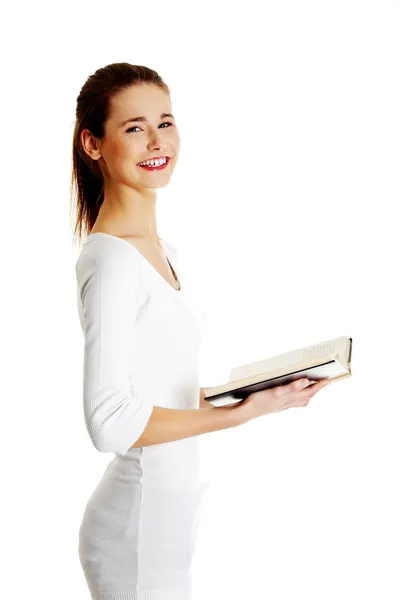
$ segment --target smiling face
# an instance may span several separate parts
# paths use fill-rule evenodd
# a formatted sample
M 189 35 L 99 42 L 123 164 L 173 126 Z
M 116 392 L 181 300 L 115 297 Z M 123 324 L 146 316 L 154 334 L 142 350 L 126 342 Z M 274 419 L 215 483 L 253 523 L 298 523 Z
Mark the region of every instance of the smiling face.
M 105 125 L 105 137 L 98 145 L 98 155 L 93 147 L 90 154 L 93 159 L 98 159 L 106 184 L 111 182 L 128 185 L 138 189 L 154 189 L 167 185 L 174 169 L 179 155 L 180 145 L 180 139 L 175 120 L 171 115 L 172 109 L 168 93 L 154 84 L 138 84 L 130 87 L 117 93 L 111 100 L 111 114 Z M 166 165 L 162 165 L 158 168 L 143 168 L 137 163 L 159 157 L 168 157 Z M 87 147 L 91 148 L 90 143 L 87 139 Z

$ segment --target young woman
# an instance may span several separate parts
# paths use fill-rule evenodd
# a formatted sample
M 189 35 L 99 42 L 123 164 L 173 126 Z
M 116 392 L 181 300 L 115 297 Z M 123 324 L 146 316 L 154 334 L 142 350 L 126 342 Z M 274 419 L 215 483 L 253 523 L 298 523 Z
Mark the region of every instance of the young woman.
M 193 559 L 202 499 L 207 484 L 199 480 L 198 435 L 237 426 L 259 416 L 294 406 L 304 406 L 326 382 L 320 382 L 307 389 L 307 379 L 298 389 L 294 383 L 253 394 L 235 405 L 215 407 L 206 402 L 198 378 L 198 355 L 201 333 L 197 315 L 186 294 L 185 281 L 175 247 L 158 236 L 156 221 L 156 190 L 168 184 L 177 163 L 180 147 L 177 124 L 172 112 L 169 89 L 158 74 L 150 68 L 123 63 L 115 63 L 99 69 L 87 79 L 77 99 L 73 148 L 72 183 L 76 213 L 75 231 L 83 243 L 76 265 L 78 313 L 84 337 L 83 406 L 87 431 L 97 451 L 115 453 L 86 505 L 79 531 L 79 558 L 93 600 L 190 600 L 192 596 L 190 573 Z

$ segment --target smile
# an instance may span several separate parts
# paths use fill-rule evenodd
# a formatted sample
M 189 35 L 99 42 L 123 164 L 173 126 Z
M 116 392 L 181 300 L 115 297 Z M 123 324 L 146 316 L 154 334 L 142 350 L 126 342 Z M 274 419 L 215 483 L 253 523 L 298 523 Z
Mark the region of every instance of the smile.
M 144 165 L 138 164 L 137 166 L 150 171 L 158 171 L 166 168 L 170 161 L 170 157 L 166 157 L 166 159 L 165 163 L 158 165 L 150 165 L 152 164 Z

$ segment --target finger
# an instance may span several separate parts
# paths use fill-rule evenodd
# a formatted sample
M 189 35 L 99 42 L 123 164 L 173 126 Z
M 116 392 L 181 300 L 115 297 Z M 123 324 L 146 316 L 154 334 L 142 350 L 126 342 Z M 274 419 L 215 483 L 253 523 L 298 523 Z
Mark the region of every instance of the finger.
M 308 386 L 308 378 L 293 381 L 288 384 L 280 385 L 282 386 L 277 386 L 274 390 L 275 395 L 279 398 L 280 397 L 285 396 L 289 394 L 294 392 L 298 392 L 302 390 Z
M 328 384 L 328 380 L 321 380 L 313 384 L 310 384 L 300 389 L 295 390 L 295 396 L 302 402 L 306 401 L 307 402 L 314 396 L 323 388 Z
M 307 378 L 303 378 L 298 380 L 297 380 L 288 384 L 289 391 L 298 391 L 304 389 L 309 386 L 309 379 Z
M 326 387 L 324 386 L 330 383 L 330 380 L 328 379 L 321 379 L 323 380 L 315 381 L 310 381 L 310 385 L 309 387 L 313 389 L 317 387 L 317 388 Z
M 326 379 L 317 381 L 313 384 L 304 384 L 299 389 L 292 385 L 298 382 L 293 382 L 288 386 L 292 388 L 290 393 L 296 393 L 296 400 L 294 401 L 292 400 L 286 403 L 282 406 L 281 410 L 285 410 L 289 408 L 300 407 L 307 406 L 312 397 L 319 391 L 324 387 L 330 383 L 330 379 Z

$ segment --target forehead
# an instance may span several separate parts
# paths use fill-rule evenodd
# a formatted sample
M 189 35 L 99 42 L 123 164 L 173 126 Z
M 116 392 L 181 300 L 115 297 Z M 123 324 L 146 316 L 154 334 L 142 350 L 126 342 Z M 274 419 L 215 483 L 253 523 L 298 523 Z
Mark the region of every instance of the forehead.
M 161 112 L 172 112 L 168 93 L 157 86 L 153 84 L 138 84 L 122 90 L 112 97 L 111 102 L 111 111 L 110 120 L 115 127 L 122 121 L 129 118 L 133 118 L 137 116 L 146 116 L 149 120 L 153 119 L 158 120 Z

